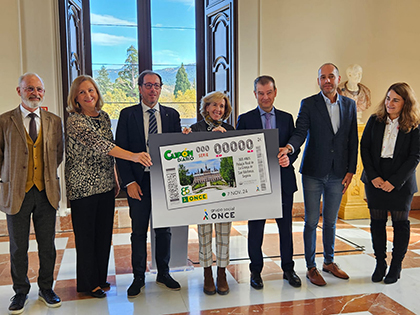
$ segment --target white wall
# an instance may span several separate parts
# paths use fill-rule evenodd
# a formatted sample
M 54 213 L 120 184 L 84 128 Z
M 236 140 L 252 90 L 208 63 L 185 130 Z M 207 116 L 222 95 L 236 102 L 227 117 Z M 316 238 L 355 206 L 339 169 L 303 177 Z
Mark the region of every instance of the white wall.
M 59 50 L 58 5 L 58 1 L 50 0 L 2 0 L 2 6 L 0 12 L 0 25 L 1 29 L 0 38 L 2 45 L 0 52 L 0 68 L 3 72 L 0 77 L 3 99 L 0 103 L 0 113 L 13 109 L 21 102 L 16 92 L 16 88 L 18 84 L 18 77 L 25 72 L 37 72 L 44 81 L 46 92 L 43 105 L 48 107 L 49 111 L 61 115 L 63 111 L 61 101 L 62 90 L 61 85 L 61 71 Z

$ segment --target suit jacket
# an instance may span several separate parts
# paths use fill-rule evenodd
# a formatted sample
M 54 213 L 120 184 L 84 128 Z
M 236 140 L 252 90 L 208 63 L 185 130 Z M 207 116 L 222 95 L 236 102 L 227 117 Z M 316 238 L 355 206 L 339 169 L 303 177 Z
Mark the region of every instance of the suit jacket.
M 283 111 L 275 109 L 276 122 L 276 126 L 278 130 L 279 140 L 279 147 L 285 147 L 295 128 L 292 115 Z M 300 151 L 298 147 L 293 154 L 289 156 L 290 163 L 288 167 L 281 167 L 281 180 L 283 192 L 291 195 L 297 190 L 296 179 L 293 164 L 297 157 Z M 238 130 L 263 129 L 259 108 L 257 108 L 239 116 L 236 128 Z
M 383 137 L 386 124 L 376 120 L 376 116 L 372 115 L 366 125 L 361 142 L 361 156 L 364 168 L 362 175 L 362 181 L 366 184 L 370 184 L 372 179 L 380 177 L 384 180 L 388 180 L 396 189 L 410 194 L 417 192 L 417 187 L 415 171 L 420 159 L 420 133 L 419 128 L 414 129 L 408 133 L 399 130 L 394 151 L 392 162 L 392 168 L 388 170 L 381 169 L 381 156 Z
M 295 149 L 300 147 L 306 139 L 306 144 L 301 163 L 300 172 L 304 175 L 320 178 L 326 176 L 331 171 L 338 177 L 344 178 L 347 173 L 356 173 L 358 142 L 357 117 L 355 102 L 349 98 L 341 96 L 340 109 L 340 127 L 336 134 L 334 134 L 330 117 L 323 97 L 321 93 L 302 100 L 300 109 L 296 124 L 296 129 L 292 136 L 288 141 Z
M 11 215 L 18 213 L 25 197 L 25 188 L 27 177 L 28 155 L 29 153 L 27 145 L 26 134 L 21 115 L 20 106 L 15 109 L 5 113 L 0 116 L 0 163 L 1 169 L 0 176 L 1 180 L 0 185 L 0 210 Z M 43 140 L 44 178 L 46 195 L 51 205 L 58 210 L 60 195 L 59 179 L 57 175 L 57 169 L 63 158 L 63 132 L 61 119 L 57 116 L 41 109 L 40 111 Z
M 143 112 L 141 103 L 136 105 L 126 108 L 121 111 L 116 132 L 116 145 L 126 150 L 136 153 L 147 151 L 144 129 Z M 123 187 L 130 183 L 135 181 L 140 185 L 144 172 L 144 167 L 140 163 L 136 163 L 120 159 L 116 159 L 118 168 L 122 182 Z M 159 104 L 162 127 L 162 133 L 181 132 L 180 117 L 178 112 L 174 109 Z

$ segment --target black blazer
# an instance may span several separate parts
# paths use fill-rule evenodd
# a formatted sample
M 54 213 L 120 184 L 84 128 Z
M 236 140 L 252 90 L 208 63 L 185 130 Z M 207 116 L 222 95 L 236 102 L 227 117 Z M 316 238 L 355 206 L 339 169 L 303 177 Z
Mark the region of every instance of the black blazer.
M 116 133 L 116 145 L 126 150 L 136 153 L 147 151 L 145 138 L 143 117 L 143 113 L 141 104 L 139 104 L 123 109 L 120 113 Z M 140 185 L 144 172 L 144 167 L 140 163 L 136 163 L 129 161 L 120 159 L 116 159 L 123 187 L 130 183 L 135 181 Z M 166 133 L 181 132 L 180 116 L 176 110 L 159 104 L 162 127 L 162 133 Z
M 348 173 L 356 173 L 358 142 L 357 120 L 356 105 L 354 101 L 346 97 L 341 96 L 340 109 L 340 127 L 336 134 L 334 133 L 330 117 L 323 97 L 320 91 L 320 93 L 302 100 L 300 109 L 296 124 L 296 129 L 289 141 L 289 142 L 296 150 L 306 141 L 305 149 L 303 154 L 300 172 L 304 175 L 320 178 L 325 176 L 332 170 L 335 175 L 342 178 Z
M 198 122 L 190 126 L 190 127 L 193 132 L 210 131 L 212 130 L 207 128 L 209 127 L 207 124 L 204 120 L 202 120 Z M 224 122 L 223 121 L 221 126 L 227 130 L 227 131 L 232 130 L 234 130 L 234 127 Z
M 361 156 L 364 168 L 361 179 L 366 184 L 371 184 L 372 179 L 379 177 L 390 182 L 396 189 L 407 194 L 414 194 L 417 190 L 417 185 L 415 171 L 420 159 L 420 134 L 419 127 L 407 133 L 400 130 L 398 133 L 393 157 L 391 170 L 382 170 L 380 164 L 382 145 L 385 128 L 386 124 L 376 120 L 376 116 L 372 115 L 366 125 L 361 141 Z M 384 174 L 390 174 L 388 177 Z
M 295 128 L 292 115 L 283 111 L 275 109 L 276 122 L 279 138 L 279 147 L 285 147 Z M 284 193 L 291 195 L 297 190 L 296 179 L 293 164 L 297 157 L 300 151 L 299 146 L 293 154 L 289 156 L 290 163 L 288 167 L 285 168 L 281 167 L 281 179 L 282 189 Z M 236 128 L 238 130 L 263 129 L 260 113 L 258 107 L 257 108 L 239 116 Z

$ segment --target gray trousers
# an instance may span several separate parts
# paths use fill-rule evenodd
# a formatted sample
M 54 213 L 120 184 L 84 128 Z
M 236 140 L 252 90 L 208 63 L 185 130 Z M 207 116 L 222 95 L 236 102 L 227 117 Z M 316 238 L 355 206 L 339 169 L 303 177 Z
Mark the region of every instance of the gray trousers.
M 30 289 L 30 283 L 27 275 L 28 269 L 28 255 L 30 224 L 31 215 L 32 215 L 38 249 L 39 264 L 38 285 L 40 289 L 51 289 L 53 284 L 53 275 L 56 256 L 55 243 L 54 245 L 55 233 L 56 211 L 50 204 L 44 190 L 40 192 L 34 185 L 26 194 L 20 210 L 16 215 L 7 215 L 7 223 L 10 241 L 10 250 L 11 272 L 13 283 L 13 288 L 16 294 L 21 293 L 28 294 Z

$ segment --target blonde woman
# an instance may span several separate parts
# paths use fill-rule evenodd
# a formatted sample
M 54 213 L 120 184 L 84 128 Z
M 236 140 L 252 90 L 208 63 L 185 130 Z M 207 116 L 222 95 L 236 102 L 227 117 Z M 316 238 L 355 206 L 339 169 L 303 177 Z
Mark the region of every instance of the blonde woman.
M 83 75 L 76 78 L 71 85 L 67 110 L 70 114 L 67 121 L 65 176 L 67 192 L 67 196 L 70 201 L 73 229 L 75 236 L 77 259 L 77 291 L 87 293 L 96 298 L 102 298 L 106 296 L 103 290 L 111 287 L 107 280 L 107 274 L 112 235 L 115 201 L 115 196 L 120 191 L 114 167 L 115 163 L 114 157 L 125 159 L 145 165 L 150 166 L 152 162 L 148 153 L 133 153 L 122 149 L 114 144 L 109 115 L 101 109 L 104 103 L 97 84 L 90 76 Z
M 231 222 L 224 223 L 215 223 L 216 245 L 217 282 L 215 287 L 211 267 L 213 262 L 212 251 L 212 236 L 213 224 L 198 224 L 199 246 L 199 257 L 200 263 L 204 268 L 204 283 L 203 290 L 205 294 L 210 295 L 217 293 L 221 295 L 225 295 L 229 293 L 229 287 L 226 278 L 226 268 L 229 264 L 229 242 L 230 238 Z M 235 128 L 223 121 L 230 115 L 232 108 L 229 99 L 224 93 L 216 91 L 209 93 L 203 97 L 201 101 L 200 112 L 204 119 L 183 130 L 184 133 L 195 132 L 226 132 Z

